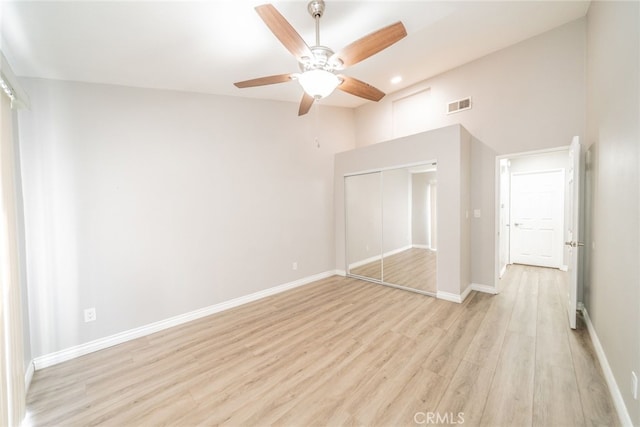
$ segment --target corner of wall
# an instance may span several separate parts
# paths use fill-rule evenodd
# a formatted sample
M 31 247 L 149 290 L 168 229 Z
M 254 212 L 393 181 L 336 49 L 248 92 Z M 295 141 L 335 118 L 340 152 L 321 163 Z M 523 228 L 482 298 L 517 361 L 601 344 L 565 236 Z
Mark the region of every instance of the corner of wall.
M 460 224 L 460 291 L 461 295 L 470 290 L 471 282 L 471 247 L 472 243 L 471 234 L 471 223 L 472 219 L 471 204 L 471 134 L 461 125 L 459 126 L 460 138 L 460 207 L 461 211 Z

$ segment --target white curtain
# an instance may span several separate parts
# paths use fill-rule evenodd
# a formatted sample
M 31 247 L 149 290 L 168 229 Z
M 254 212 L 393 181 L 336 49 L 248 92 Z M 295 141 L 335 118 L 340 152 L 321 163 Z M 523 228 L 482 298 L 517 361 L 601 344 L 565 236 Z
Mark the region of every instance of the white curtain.
M 0 92 L 0 113 L 1 117 L 0 132 L 0 299 L 0 425 L 19 426 L 25 414 L 25 370 L 23 356 L 23 342 L 21 296 L 19 270 L 18 233 L 14 142 L 12 125 L 13 121 L 12 100 L 4 90 Z

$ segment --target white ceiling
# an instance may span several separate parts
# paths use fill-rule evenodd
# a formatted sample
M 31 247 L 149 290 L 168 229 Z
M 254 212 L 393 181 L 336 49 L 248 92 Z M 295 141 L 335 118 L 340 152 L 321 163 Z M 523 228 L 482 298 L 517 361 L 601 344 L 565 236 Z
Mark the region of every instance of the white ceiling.
M 252 8 L 268 0 L 212 1 L 134 1 L 2 2 L 2 47 L 16 74 L 24 76 L 158 88 L 299 102 L 303 90 L 294 82 L 257 88 L 237 89 L 232 82 L 268 75 L 297 72 L 297 62 L 270 32 Z M 346 74 L 367 82 L 388 93 L 398 90 L 583 16 L 588 9 L 589 1 L 468 1 L 327 1 L 325 14 L 321 21 L 321 43 L 337 51 L 347 44 L 398 19 L 406 25 L 408 36 L 388 49 L 346 70 Z M 314 41 L 314 22 L 306 10 L 306 1 L 272 2 L 310 46 Z M 354 108 L 368 101 L 336 91 L 323 103 Z M 389 81 L 394 75 L 401 75 L 404 81 L 395 85 Z

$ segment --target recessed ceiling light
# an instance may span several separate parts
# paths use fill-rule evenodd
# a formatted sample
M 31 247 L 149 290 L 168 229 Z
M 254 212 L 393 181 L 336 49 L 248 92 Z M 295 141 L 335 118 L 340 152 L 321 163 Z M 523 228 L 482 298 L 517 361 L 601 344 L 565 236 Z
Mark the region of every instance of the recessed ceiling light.
M 391 81 L 392 84 L 397 84 L 401 82 L 402 81 L 402 77 L 400 76 L 396 76 L 392 78 Z

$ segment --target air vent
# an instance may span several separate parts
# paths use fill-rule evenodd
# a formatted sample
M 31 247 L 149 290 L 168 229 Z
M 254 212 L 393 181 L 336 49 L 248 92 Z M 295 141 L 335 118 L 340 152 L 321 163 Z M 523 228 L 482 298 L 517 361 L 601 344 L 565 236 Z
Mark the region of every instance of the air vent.
M 471 96 L 466 98 L 454 101 L 451 102 L 447 104 L 447 114 L 450 114 L 458 112 L 465 110 L 471 109 Z

